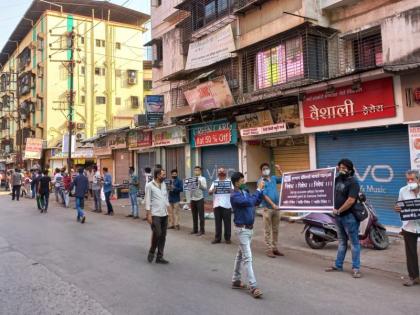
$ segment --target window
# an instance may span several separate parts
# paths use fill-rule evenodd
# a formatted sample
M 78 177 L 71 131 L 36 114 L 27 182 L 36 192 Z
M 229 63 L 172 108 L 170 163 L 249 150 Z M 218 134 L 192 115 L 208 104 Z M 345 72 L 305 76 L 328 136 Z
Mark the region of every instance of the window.
M 101 40 L 101 44 L 103 48 L 104 47 L 107 46 L 105 44 L 105 40 Z
M 83 44 L 85 43 L 85 38 L 82 36 L 80 36 L 80 43 Z
M 133 85 L 137 84 L 137 70 L 127 70 L 128 82 L 129 85 Z
M 85 104 L 86 99 L 85 101 L 85 95 L 81 95 L 80 102 L 81 104 Z
M 4 73 L 1 75 L 0 82 L 0 92 L 5 92 L 7 89 L 10 83 L 10 74 L 8 73 Z
M 101 76 L 105 76 L 106 71 L 105 68 L 95 67 L 95 75 Z
M 162 42 L 163 41 L 159 40 L 153 45 L 153 66 L 159 66 L 163 59 L 163 51 Z
M 37 67 L 37 74 L 38 78 L 43 78 L 44 74 L 44 66 L 42 64 L 38 64 Z
M 96 103 L 97 105 L 101 105 L 106 104 L 106 97 L 104 96 L 97 96 L 96 99 Z
M 121 77 L 122 76 L 122 72 L 121 69 L 116 69 L 115 72 L 115 76 L 117 77 Z
M 152 90 L 152 80 L 144 80 L 143 82 L 144 86 L 144 90 L 148 90 L 146 91 Z
M 116 42 L 115 45 L 117 50 L 120 50 L 121 48 L 121 43 L 120 42 Z
M 17 84 L 18 86 L 18 95 L 21 96 L 25 95 L 29 93 L 31 89 L 35 87 L 35 83 L 34 76 L 31 72 L 26 72 L 18 78 Z
M 383 61 L 382 52 L 382 47 L 381 32 L 375 34 L 366 36 L 362 36 L 361 38 L 353 40 L 353 45 L 355 60 L 355 65 L 357 69 L 369 68 L 377 66 L 382 65 Z
M 17 58 L 18 60 L 18 71 L 20 72 L 24 70 L 30 63 L 31 59 L 31 49 L 28 47 L 27 46 Z
M 212 1 L 205 5 L 205 15 L 206 21 L 208 21 L 215 18 L 216 16 L 216 1 Z
M 81 66 L 81 67 L 80 71 L 81 75 L 85 75 L 85 66 Z M 95 69 L 95 75 L 96 73 L 96 67 Z
M 116 97 L 115 100 L 115 105 L 116 105 L 120 106 L 121 104 L 121 97 Z
M 228 14 L 232 9 L 231 2 L 234 2 L 231 0 L 209 0 L 201 2 L 196 2 L 192 3 L 191 11 L 191 15 L 193 27 L 194 32 L 195 31 L 203 27 L 217 19 L 219 19 Z
M 105 40 L 96 39 L 95 42 L 96 43 L 96 47 L 105 47 Z
M 131 108 L 135 109 L 139 108 L 139 100 L 137 96 L 131 96 Z

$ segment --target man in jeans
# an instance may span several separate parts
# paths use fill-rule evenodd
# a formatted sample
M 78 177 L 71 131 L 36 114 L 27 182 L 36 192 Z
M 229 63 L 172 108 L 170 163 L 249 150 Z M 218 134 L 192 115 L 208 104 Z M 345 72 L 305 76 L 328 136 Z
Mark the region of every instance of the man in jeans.
M 182 181 L 178 177 L 178 173 L 176 168 L 171 171 L 171 181 L 172 185 L 169 188 L 169 197 L 168 197 L 170 205 L 169 220 L 169 229 L 175 229 L 180 230 L 180 224 L 179 226 L 180 216 L 180 194 L 183 190 L 183 185 Z
M 138 219 L 139 217 L 139 210 L 137 198 L 139 187 L 138 188 L 139 182 L 138 177 L 135 173 L 135 171 L 134 167 L 130 167 L 129 170 L 129 177 L 130 175 L 129 184 L 129 193 L 131 205 L 131 210 L 132 212 L 126 217 L 133 217 L 133 219 Z
M 62 196 L 62 183 L 63 177 L 60 169 L 56 167 L 54 177 L 52 182 L 54 185 L 54 189 L 56 201 L 57 203 L 61 201 L 60 200 Z
M 349 239 L 351 243 L 352 259 L 352 274 L 353 278 L 361 278 L 360 267 L 359 223 L 356 219 L 352 212 L 352 208 L 356 202 L 359 195 L 360 187 L 357 181 L 354 177 L 354 167 L 352 161 L 345 159 L 341 159 L 338 164 L 338 175 L 335 181 L 335 203 L 333 213 L 335 216 L 338 235 L 339 243 L 335 264 L 331 267 L 326 269 L 327 272 L 339 271 L 343 271 L 343 266 L 348 246 Z
M 93 167 L 92 189 L 94 200 L 94 204 L 95 208 L 93 212 L 101 213 L 102 212 L 101 201 L 101 190 L 102 186 L 101 181 L 102 183 L 102 178 L 97 166 L 95 164 Z
M 196 166 L 194 169 L 194 174 L 198 181 L 198 188 L 191 190 L 191 208 L 193 219 L 193 230 L 190 234 L 195 234 L 198 236 L 205 235 L 205 227 L 204 204 L 204 192 L 207 188 L 207 184 L 206 180 L 202 175 L 202 170 L 200 166 Z M 198 232 L 198 217 L 200 220 L 200 232 Z
M 83 223 L 81 224 L 85 223 L 86 218 L 83 210 L 84 208 L 84 204 L 85 196 L 88 192 L 89 188 L 89 183 L 88 179 L 84 174 L 84 170 L 83 168 L 79 168 L 78 173 L 79 175 L 74 179 L 72 183 L 71 188 L 75 187 L 75 196 L 76 200 L 77 216 L 77 221 Z
M 23 177 L 20 170 L 17 167 L 14 172 L 11 176 L 12 192 L 12 200 L 16 200 L 19 201 L 20 193 Z
M 262 291 L 258 289 L 256 279 L 253 272 L 251 244 L 253 232 L 253 226 L 255 218 L 255 207 L 262 202 L 263 195 L 264 181 L 259 181 L 257 185 L 257 190 L 254 195 L 250 195 L 245 184 L 244 176 L 241 172 L 236 172 L 230 177 L 235 190 L 231 194 L 230 200 L 234 214 L 235 234 L 237 235 L 239 242 L 239 248 L 236 256 L 232 281 L 232 289 L 244 289 L 248 287 L 241 281 L 242 265 L 245 268 L 248 279 L 249 289 L 252 296 L 258 298 L 262 296 Z
M 420 285 L 419 270 L 419 264 L 417 250 L 418 239 L 420 236 L 420 219 L 415 220 L 403 221 L 403 224 L 401 233 L 404 238 L 406 257 L 407 267 L 409 278 L 402 285 L 409 287 L 416 285 Z M 420 173 L 416 170 L 411 170 L 406 173 L 407 185 L 400 189 L 398 201 L 401 201 L 415 199 L 420 199 Z M 395 206 L 396 211 L 400 213 L 401 209 L 399 206 Z
M 231 244 L 231 213 L 230 194 L 233 189 L 231 180 L 227 178 L 226 170 L 223 168 L 219 168 L 217 180 L 213 182 L 209 190 L 209 194 L 213 195 L 213 208 L 215 219 L 215 237 L 211 244 L 216 244 L 221 243 L 222 235 L 222 221 L 224 224 L 224 237 L 227 244 Z
M 169 262 L 163 258 L 168 224 L 168 206 L 169 208 L 168 196 L 165 181 L 166 174 L 164 170 L 157 168 L 154 171 L 154 179 L 145 186 L 145 207 L 147 215 L 147 222 L 151 225 L 152 235 L 151 245 L 148 256 L 148 260 L 150 263 L 153 261 L 156 249 L 158 250 L 156 261 L 157 264 L 168 264 Z
M 104 173 L 103 188 L 105 196 L 106 206 L 107 204 L 107 213 L 104 214 L 107 215 L 113 216 L 114 214 L 113 208 L 110 200 L 112 192 L 112 177 L 110 173 L 108 172 L 108 168 L 104 166 L 103 171 Z
M 280 215 L 278 207 L 279 201 L 279 192 L 277 185 L 282 183 L 282 176 L 269 175 L 271 174 L 269 163 L 263 163 L 260 167 L 262 175 L 259 181 L 264 181 L 265 185 L 263 193 L 264 195 L 262 204 L 264 207 L 263 214 L 263 218 L 265 238 L 265 243 L 267 247 L 266 251 L 266 255 L 271 258 L 275 258 L 277 256 L 284 256 L 284 254 L 279 251 L 277 247 L 278 239 L 278 234 L 280 219 Z M 279 165 L 275 165 L 277 170 L 281 175 L 281 169 Z

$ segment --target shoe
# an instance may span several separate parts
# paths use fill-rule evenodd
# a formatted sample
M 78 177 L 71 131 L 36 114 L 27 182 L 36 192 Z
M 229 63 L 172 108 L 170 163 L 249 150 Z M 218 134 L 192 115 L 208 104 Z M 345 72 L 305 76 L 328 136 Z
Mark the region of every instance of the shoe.
M 133 216 L 133 219 L 139 219 L 139 216 Z
M 112 212 L 111 211 L 110 216 L 114 216 L 114 212 Z
M 104 213 L 104 215 L 110 215 L 110 213 Z
M 197 234 L 199 233 L 194 231 L 193 231 L 189 233 L 192 235 Z
M 175 229 L 175 226 L 171 226 L 169 227 L 167 228 L 169 229 Z
M 274 255 L 273 250 L 269 249 L 271 250 L 267 250 L 266 252 L 266 256 L 270 257 L 271 258 L 276 258 L 275 253 Z
M 81 221 L 80 217 L 77 217 L 77 222 L 80 222 Z
M 404 286 L 409 287 L 413 286 L 418 285 L 420 284 L 420 280 L 419 278 L 413 279 L 410 278 L 406 280 L 403 284 Z
M 217 244 L 222 243 L 220 242 L 222 241 L 218 240 L 215 239 L 211 241 L 211 244 Z
M 232 243 L 231 240 L 226 240 L 225 243 L 227 244 L 231 244 Z
M 130 214 L 125 217 L 134 217 L 132 216 L 134 215 Z
M 147 260 L 148 260 L 149 263 L 152 263 L 154 258 L 154 254 L 153 253 L 149 253 L 148 256 Z
M 205 235 L 205 232 L 200 232 L 196 235 L 199 236 Z
M 175 226 L 176 230 L 180 230 L 180 225 L 177 225 Z
M 169 264 L 169 261 L 168 261 L 163 258 L 156 258 L 156 263 L 159 264 Z
M 341 272 L 344 270 L 342 269 L 341 269 L 335 266 L 332 266 L 327 268 L 326 267 L 325 272 Z
M 84 215 L 81 220 L 81 223 L 84 224 L 86 220 L 86 218 Z
M 277 249 L 273 249 L 273 254 L 277 256 L 286 256 L 276 248 Z
M 361 274 L 359 270 L 357 269 L 353 269 L 352 272 L 352 277 L 356 279 L 361 278 Z

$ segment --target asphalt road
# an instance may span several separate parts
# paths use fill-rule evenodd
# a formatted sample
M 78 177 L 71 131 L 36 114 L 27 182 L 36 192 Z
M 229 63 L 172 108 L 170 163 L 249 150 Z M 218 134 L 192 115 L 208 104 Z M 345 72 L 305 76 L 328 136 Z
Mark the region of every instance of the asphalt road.
M 286 251 L 286 257 L 271 259 L 264 256 L 259 248 L 255 250 L 254 265 L 257 280 L 264 293 L 263 299 L 255 300 L 245 291 L 231 290 L 230 285 L 236 245 L 211 245 L 208 239 L 189 235 L 189 230 L 170 231 L 167 239 L 166 258 L 172 262 L 168 265 L 149 264 L 146 260 L 150 239 L 150 227 L 144 222 L 88 213 L 86 225 L 75 223 L 76 210 L 56 207 L 53 201 L 48 214 L 42 215 L 36 210 L 33 200 L 11 201 L 8 195 L 0 195 L 0 315 L 40 314 L 242 314 L 380 314 L 420 314 L 420 286 L 411 288 L 402 287 L 401 280 L 394 274 L 381 273 L 374 270 L 366 270 L 362 279 L 352 279 L 349 272 L 329 274 L 322 271 L 330 262 L 299 251 Z

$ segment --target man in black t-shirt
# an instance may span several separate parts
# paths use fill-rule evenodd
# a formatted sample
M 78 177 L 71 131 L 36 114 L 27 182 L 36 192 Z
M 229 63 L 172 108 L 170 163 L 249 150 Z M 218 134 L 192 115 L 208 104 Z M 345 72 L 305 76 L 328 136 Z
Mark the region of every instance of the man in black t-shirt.
M 354 167 L 352 161 L 343 158 L 338 164 L 338 175 L 335 181 L 335 208 L 333 212 L 336 221 L 339 243 L 335 265 L 325 270 L 328 271 L 342 271 L 347 248 L 348 240 L 351 240 L 352 254 L 352 274 L 354 278 L 360 278 L 360 254 L 359 231 L 359 224 L 352 212 L 353 207 L 357 200 L 360 191 L 360 187 L 357 181 L 354 177 Z
M 48 170 L 44 170 L 43 175 L 43 176 L 39 178 L 38 191 L 38 192 L 40 196 L 41 209 L 41 213 L 46 213 L 48 208 L 51 178 L 48 174 Z

